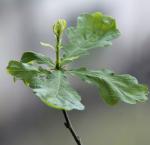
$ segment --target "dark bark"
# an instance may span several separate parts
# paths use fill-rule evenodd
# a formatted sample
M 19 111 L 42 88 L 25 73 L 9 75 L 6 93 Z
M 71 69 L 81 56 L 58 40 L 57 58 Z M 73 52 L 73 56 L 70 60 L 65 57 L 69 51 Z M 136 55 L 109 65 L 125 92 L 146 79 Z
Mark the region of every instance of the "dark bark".
M 72 124 L 66 111 L 64 110 L 63 109 L 63 114 L 66 122 L 64 123 L 65 127 L 69 130 L 77 144 L 78 145 L 82 145 L 80 137 L 79 137 L 73 128 Z

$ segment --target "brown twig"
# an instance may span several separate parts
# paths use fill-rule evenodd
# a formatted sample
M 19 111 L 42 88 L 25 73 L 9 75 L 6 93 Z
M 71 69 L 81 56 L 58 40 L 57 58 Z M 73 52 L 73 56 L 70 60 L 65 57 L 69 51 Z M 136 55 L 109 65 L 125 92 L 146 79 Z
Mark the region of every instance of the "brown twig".
M 78 145 L 82 145 L 80 138 L 76 133 L 74 130 L 70 120 L 66 111 L 64 110 L 63 109 L 63 114 L 66 122 L 64 124 L 67 129 L 69 129 L 69 130 L 77 144 Z

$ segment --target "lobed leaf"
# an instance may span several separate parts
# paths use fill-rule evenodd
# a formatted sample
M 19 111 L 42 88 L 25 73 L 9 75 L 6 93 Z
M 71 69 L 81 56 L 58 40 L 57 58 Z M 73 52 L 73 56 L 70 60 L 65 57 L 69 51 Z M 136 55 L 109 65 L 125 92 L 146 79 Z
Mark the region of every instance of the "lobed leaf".
M 69 40 L 68 44 L 66 45 L 64 45 L 64 56 L 62 60 L 62 65 L 70 62 L 78 58 L 83 55 L 87 55 L 88 54 L 88 50 L 91 49 L 99 47 L 99 48 L 109 46 L 113 43 L 110 42 L 121 34 L 120 33 L 116 26 L 116 23 L 114 19 L 108 16 L 106 16 L 99 12 L 97 12 L 93 13 L 83 14 L 78 17 L 77 26 L 75 27 L 71 27 L 67 28 L 67 30 L 66 34 Z
M 84 106 L 80 103 L 81 99 L 77 92 L 73 89 L 70 86 L 70 85 L 66 79 L 65 75 L 63 72 L 59 71 L 54 71 L 54 72 L 45 77 L 40 77 L 36 78 L 36 84 L 34 81 L 34 85 L 32 82 L 31 87 L 33 88 L 33 92 L 47 105 L 51 107 L 53 107 L 57 109 L 72 110 L 72 109 L 83 110 L 84 108 Z
M 47 105 L 54 108 L 58 109 L 71 110 L 73 109 L 82 110 L 84 109 L 84 106 L 80 103 L 81 99 L 77 92 L 72 88 L 71 87 L 64 73 L 60 71 L 55 71 L 51 72 L 47 70 L 40 68 L 34 67 L 33 65 L 20 62 L 16 61 L 10 61 L 8 66 L 7 69 L 9 73 L 17 79 L 23 80 L 23 82 L 31 88 L 33 88 L 32 89 L 36 96 L 38 96 L 41 100 L 43 102 Z
M 30 51 L 31 52 L 26 52 L 22 55 L 21 62 L 26 63 L 32 63 L 45 64 L 49 66 L 50 67 L 54 67 L 55 66 L 52 60 L 48 57 L 42 54 Z
M 113 105 L 117 103 L 118 101 L 122 101 L 126 103 L 132 104 L 136 104 L 138 102 L 143 102 L 147 100 L 148 90 L 147 86 L 138 83 L 138 82 L 136 78 L 130 75 L 126 74 L 120 75 L 116 74 L 110 70 L 100 70 L 96 71 L 84 69 L 80 69 L 71 71 L 70 70 L 71 74 L 74 74 L 78 76 L 85 81 L 92 84 L 96 84 L 98 86 L 100 93 L 102 97 L 108 104 Z
M 25 81 L 23 82 L 28 82 L 28 83 L 32 81 L 32 77 L 33 78 L 39 74 L 40 73 L 37 67 L 34 66 L 30 64 L 18 62 L 19 61 L 10 61 L 7 67 L 7 69 L 8 73 L 15 77 L 15 79 L 19 79 Z

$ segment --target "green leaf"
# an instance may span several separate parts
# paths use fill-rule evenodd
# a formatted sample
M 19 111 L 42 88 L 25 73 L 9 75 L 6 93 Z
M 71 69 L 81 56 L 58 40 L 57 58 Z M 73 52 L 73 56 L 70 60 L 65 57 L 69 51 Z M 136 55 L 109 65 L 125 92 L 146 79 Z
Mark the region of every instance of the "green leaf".
M 33 92 L 47 105 L 55 108 L 58 109 L 73 110 L 71 109 L 83 110 L 84 108 L 84 106 L 80 103 L 81 99 L 77 92 L 73 89 L 70 86 L 70 85 L 66 79 L 65 75 L 63 72 L 59 71 L 55 71 L 51 74 L 47 75 L 47 76 L 42 78 L 40 77 L 36 78 L 35 81 L 31 86 L 33 88 Z
M 32 81 L 32 77 L 33 78 L 39 74 L 40 73 L 37 67 L 34 66 L 30 64 L 25 63 L 21 63 L 17 61 L 10 61 L 7 67 L 7 69 L 8 73 L 15 77 L 14 79 L 16 80 L 17 79 L 23 80 L 24 82 L 28 83 Z
M 147 100 L 148 90 L 147 86 L 138 83 L 138 82 L 136 78 L 132 76 L 127 74 L 119 75 L 109 70 L 102 70 L 96 71 L 83 69 L 80 69 L 76 70 L 70 71 L 72 75 L 73 74 L 78 75 L 80 78 L 89 83 L 97 85 L 100 91 L 100 93 L 103 98 L 108 104 L 113 105 L 117 103 L 118 101 L 122 101 L 131 104 L 135 104 L 138 102 L 143 102 Z
M 66 45 L 64 45 L 64 49 L 65 53 L 64 52 L 64 57 L 62 60 L 62 64 L 65 64 L 78 58 L 83 55 L 87 55 L 88 53 L 87 51 L 90 49 L 99 47 L 100 48 L 104 47 L 109 46 L 112 44 L 111 41 L 119 36 L 120 34 L 119 30 L 117 29 L 115 20 L 112 17 L 106 16 L 99 12 L 97 12 L 93 13 L 83 14 L 78 17 L 77 26 L 75 27 L 71 27 L 67 28 L 67 32 L 66 33 L 68 37 L 69 41 L 70 42 Z
M 47 105 L 54 108 L 58 109 L 71 110 L 73 109 L 82 110 L 84 109 L 84 106 L 80 103 L 81 99 L 77 92 L 72 88 L 71 88 L 69 83 L 64 73 L 60 71 L 55 71 L 51 72 L 43 69 L 41 68 L 34 67 L 33 65 L 19 62 L 15 61 L 10 61 L 8 66 L 7 69 L 9 73 L 17 79 L 23 80 L 23 82 L 31 88 L 33 88 L 32 89 L 36 96 L 38 96 L 41 100 L 43 102 Z
M 30 51 L 31 52 L 25 52 L 22 57 L 21 60 L 21 62 L 26 63 L 32 63 L 45 64 L 49 66 L 50 67 L 54 67 L 55 66 L 52 60 L 48 57 L 42 54 Z

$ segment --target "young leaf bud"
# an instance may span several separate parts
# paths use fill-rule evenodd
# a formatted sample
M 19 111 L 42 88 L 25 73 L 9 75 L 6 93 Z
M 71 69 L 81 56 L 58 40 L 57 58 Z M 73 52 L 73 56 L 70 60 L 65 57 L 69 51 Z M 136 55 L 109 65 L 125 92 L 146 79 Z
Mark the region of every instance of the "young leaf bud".
M 62 19 L 59 19 L 53 26 L 53 31 L 57 38 L 58 37 L 61 35 L 62 35 L 63 32 L 67 26 L 67 24 L 66 20 Z

